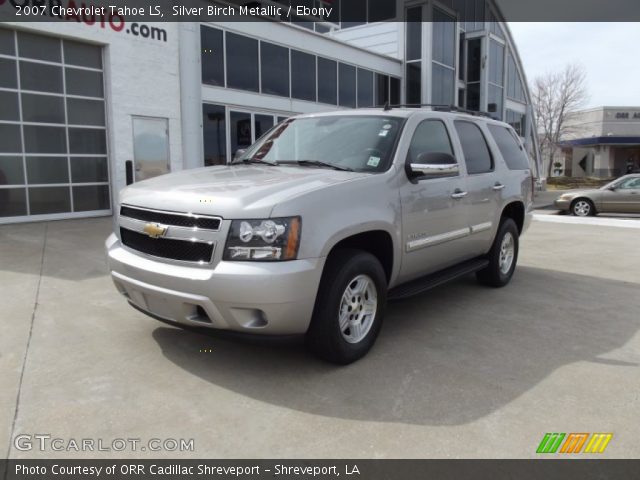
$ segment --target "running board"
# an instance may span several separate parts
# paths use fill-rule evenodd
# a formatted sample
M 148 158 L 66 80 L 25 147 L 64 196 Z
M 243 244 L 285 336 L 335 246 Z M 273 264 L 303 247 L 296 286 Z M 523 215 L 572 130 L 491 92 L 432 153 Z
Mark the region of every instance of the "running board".
M 489 260 L 482 258 L 476 258 L 428 275 L 391 289 L 388 294 L 388 300 L 398 300 L 407 298 L 424 292 L 458 278 L 480 270 L 488 266 Z

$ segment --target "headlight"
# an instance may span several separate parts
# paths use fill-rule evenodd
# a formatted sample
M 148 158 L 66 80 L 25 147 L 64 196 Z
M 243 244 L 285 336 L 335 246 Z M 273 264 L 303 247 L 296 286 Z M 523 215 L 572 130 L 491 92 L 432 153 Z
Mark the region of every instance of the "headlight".
M 223 255 L 223 260 L 240 261 L 279 261 L 296 259 L 299 245 L 301 230 L 301 217 L 291 217 L 287 218 L 281 218 L 258 220 L 233 220 Z

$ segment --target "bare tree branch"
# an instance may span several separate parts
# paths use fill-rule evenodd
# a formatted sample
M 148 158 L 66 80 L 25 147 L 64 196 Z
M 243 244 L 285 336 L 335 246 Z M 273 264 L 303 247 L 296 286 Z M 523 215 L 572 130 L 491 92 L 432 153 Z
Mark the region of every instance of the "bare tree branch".
M 541 152 L 543 157 L 548 159 L 548 176 L 551 176 L 555 151 L 558 147 L 561 140 L 572 134 L 576 134 L 576 130 L 568 120 L 588 102 L 588 95 L 585 68 L 579 64 L 568 64 L 564 69 L 558 72 L 551 72 L 536 78 L 531 89 L 533 106 L 537 121 Z

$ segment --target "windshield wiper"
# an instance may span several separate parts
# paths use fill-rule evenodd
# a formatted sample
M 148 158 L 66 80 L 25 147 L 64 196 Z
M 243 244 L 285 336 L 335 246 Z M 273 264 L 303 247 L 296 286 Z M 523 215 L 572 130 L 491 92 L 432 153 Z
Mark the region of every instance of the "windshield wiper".
M 296 163 L 301 166 L 314 166 L 330 168 L 341 171 L 345 171 L 354 172 L 355 170 L 349 167 L 342 166 L 333 164 L 327 162 L 316 160 L 299 160 L 292 162 L 285 162 L 288 163 Z
M 257 158 L 251 157 L 252 158 L 243 159 L 242 162 L 243 163 L 260 164 L 264 164 L 272 166 L 277 166 L 279 162 L 272 162 Z

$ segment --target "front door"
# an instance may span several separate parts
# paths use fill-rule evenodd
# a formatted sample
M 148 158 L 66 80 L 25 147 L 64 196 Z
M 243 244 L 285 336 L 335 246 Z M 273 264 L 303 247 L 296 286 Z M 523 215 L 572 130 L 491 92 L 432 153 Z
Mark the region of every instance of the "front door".
M 167 173 L 170 171 L 169 151 L 169 143 L 168 120 L 165 118 L 133 117 L 133 124 L 134 156 L 135 176 L 136 182 Z
M 616 185 L 615 190 L 604 190 L 601 199 L 600 211 L 607 212 L 634 213 L 640 213 L 640 177 L 631 177 L 621 181 Z
M 406 281 L 441 269 L 459 262 L 467 257 L 465 243 L 469 231 L 465 191 L 465 179 L 462 173 L 454 177 L 407 180 L 401 187 L 401 194 L 403 229 L 403 245 L 404 253 L 399 281 Z M 419 163 L 418 156 L 422 153 L 436 152 L 454 155 L 448 127 L 441 120 L 427 119 L 418 124 L 413 135 L 407 155 L 407 163 Z

